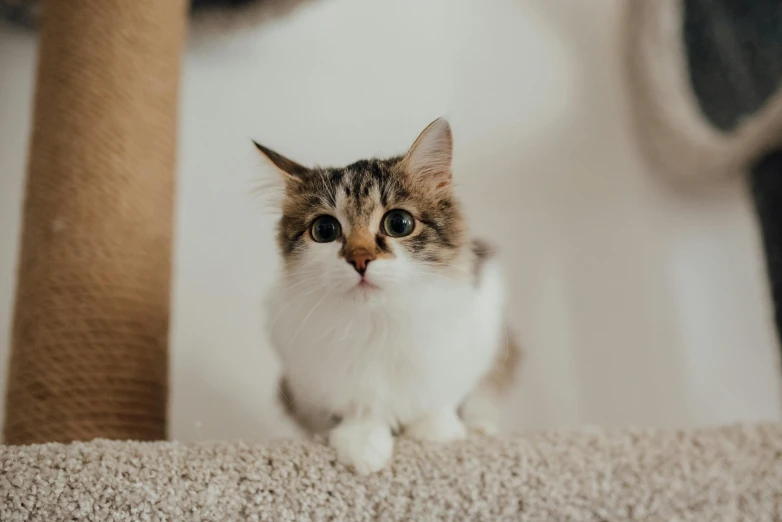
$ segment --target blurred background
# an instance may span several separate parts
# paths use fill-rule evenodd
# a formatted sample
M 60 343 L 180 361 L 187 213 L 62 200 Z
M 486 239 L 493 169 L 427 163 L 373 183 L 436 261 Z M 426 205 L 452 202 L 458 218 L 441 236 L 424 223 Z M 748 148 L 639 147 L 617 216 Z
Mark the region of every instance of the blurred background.
M 633 126 L 623 63 L 622 0 L 395 0 L 315 0 L 229 35 L 208 30 L 192 33 L 184 65 L 181 104 L 171 347 L 172 359 L 171 437 L 182 440 L 221 439 L 260 440 L 292 433 L 274 401 L 278 367 L 263 330 L 263 298 L 279 264 L 274 239 L 274 220 L 253 195 L 263 164 L 249 141 L 255 139 L 304 164 L 346 164 L 359 158 L 403 152 L 430 120 L 443 115 L 452 123 L 455 143 L 454 175 L 474 232 L 498 244 L 511 284 L 510 322 L 527 351 L 522 377 L 508 412 L 508 429 L 568 428 L 582 425 L 679 427 L 754 420 L 781 420 L 779 354 L 759 233 L 747 189 L 739 175 L 706 191 L 683 191 L 664 181 L 644 159 Z M 35 69 L 36 35 L 4 25 L 0 31 L 0 387 L 4 388 Z

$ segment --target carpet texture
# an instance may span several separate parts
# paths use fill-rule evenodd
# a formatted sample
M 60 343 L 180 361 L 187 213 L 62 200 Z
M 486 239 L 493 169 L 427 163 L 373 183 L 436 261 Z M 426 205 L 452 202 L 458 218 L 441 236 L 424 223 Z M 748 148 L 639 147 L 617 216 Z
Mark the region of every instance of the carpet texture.
M 658 521 L 769 521 L 782 519 L 782 425 L 736 425 L 690 431 L 637 430 L 593 431 L 525 435 L 506 440 L 479 438 L 448 446 L 426 446 L 405 440 L 399 442 L 392 468 L 362 479 L 335 462 L 334 452 L 322 444 L 286 441 L 267 445 L 100 442 L 6 447 L 0 448 L 0 520 L 7 522 L 83 520 L 290 521 L 294 520 L 385 521 L 471 520 L 610 521 L 635 520 Z

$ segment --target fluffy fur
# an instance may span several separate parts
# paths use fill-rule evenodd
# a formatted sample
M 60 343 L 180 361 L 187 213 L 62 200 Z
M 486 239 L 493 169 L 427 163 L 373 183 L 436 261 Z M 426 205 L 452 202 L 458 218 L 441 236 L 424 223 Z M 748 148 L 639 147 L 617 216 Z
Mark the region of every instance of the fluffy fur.
M 452 192 L 451 173 L 452 141 L 450 127 L 444 120 L 437 120 L 424 130 L 406 155 L 384 160 L 362 160 L 344 168 L 306 168 L 257 143 L 258 148 L 279 170 L 285 188 L 277 237 L 284 262 L 283 271 L 270 296 L 268 329 L 285 371 L 280 394 L 294 417 L 311 432 L 330 430 L 329 440 L 341 460 L 363 475 L 384 468 L 393 454 L 393 434 L 402 432 L 417 439 L 444 442 L 465 437 L 465 423 L 492 432 L 498 416 L 498 402 L 506 392 L 518 363 L 518 353 L 504 329 L 505 286 L 500 267 L 485 245 L 470 240 L 462 211 Z M 383 225 L 387 211 L 402 209 L 414 218 L 414 229 L 406 237 L 394 237 Z M 332 242 L 316 243 L 311 230 L 316 218 L 326 215 L 338 219 L 342 233 Z M 363 274 L 356 259 L 367 260 Z

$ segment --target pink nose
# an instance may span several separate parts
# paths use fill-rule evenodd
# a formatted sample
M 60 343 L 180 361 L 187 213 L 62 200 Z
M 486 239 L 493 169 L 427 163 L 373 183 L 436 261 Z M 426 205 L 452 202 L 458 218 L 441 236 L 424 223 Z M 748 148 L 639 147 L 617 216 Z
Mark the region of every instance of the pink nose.
M 362 252 L 348 257 L 347 260 L 354 267 L 357 272 L 363 276 L 367 269 L 368 264 L 375 259 L 375 256 L 366 252 Z

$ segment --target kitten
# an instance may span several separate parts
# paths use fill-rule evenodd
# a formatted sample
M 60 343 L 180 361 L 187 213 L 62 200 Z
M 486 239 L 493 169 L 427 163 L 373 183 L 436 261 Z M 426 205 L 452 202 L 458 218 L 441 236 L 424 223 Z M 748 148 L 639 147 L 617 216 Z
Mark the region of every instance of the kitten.
M 278 168 L 284 186 L 277 240 L 284 261 L 282 274 L 271 292 L 268 328 L 275 348 L 281 358 L 285 375 L 280 389 L 283 401 L 300 424 L 311 432 L 330 430 L 328 443 L 336 449 L 339 460 L 365 475 L 387 466 L 393 452 L 393 434 L 401 432 L 416 439 L 443 442 L 464 438 L 467 425 L 489 433 L 495 431 L 500 400 L 507 394 L 519 363 L 519 350 L 509 341 L 504 323 L 505 285 L 498 263 L 484 243 L 470 240 L 461 207 L 452 190 L 452 138 L 449 124 L 441 118 L 428 125 L 405 155 L 384 160 L 362 160 L 343 168 L 306 168 L 257 143 L 257 148 Z

